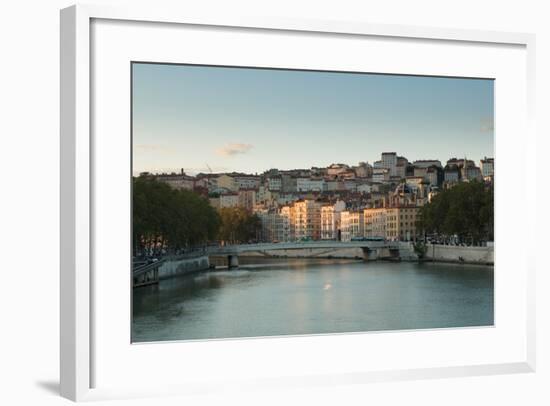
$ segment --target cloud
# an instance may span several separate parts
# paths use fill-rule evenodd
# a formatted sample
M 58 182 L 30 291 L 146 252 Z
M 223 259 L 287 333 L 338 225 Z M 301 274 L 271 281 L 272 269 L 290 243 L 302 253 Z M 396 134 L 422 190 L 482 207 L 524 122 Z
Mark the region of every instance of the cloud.
M 233 144 L 228 144 L 225 146 L 221 148 L 216 149 L 216 154 L 223 156 L 231 156 L 239 154 L 245 154 L 253 148 L 253 145 L 249 144 L 237 143 L 231 143 Z

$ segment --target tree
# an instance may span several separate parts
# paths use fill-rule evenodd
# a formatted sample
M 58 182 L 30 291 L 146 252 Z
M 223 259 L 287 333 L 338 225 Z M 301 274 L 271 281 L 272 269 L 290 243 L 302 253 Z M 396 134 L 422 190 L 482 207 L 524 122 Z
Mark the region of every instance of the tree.
M 230 208 L 223 208 L 219 211 L 221 223 L 218 236 L 220 240 L 222 240 L 232 244 L 245 242 L 256 239 L 258 233 L 261 228 L 261 221 L 256 214 L 251 214 L 244 209 L 239 207 L 232 207 Z
M 463 182 L 441 192 L 434 197 L 431 202 L 423 207 L 421 215 L 421 227 L 427 232 L 445 236 L 457 235 L 460 241 L 470 241 L 476 244 L 484 240 L 489 240 L 493 238 L 494 211 L 493 198 L 493 189 L 478 181 Z
M 423 259 L 425 255 L 427 252 L 428 247 L 426 245 L 423 241 L 416 241 L 413 246 L 414 251 L 417 255 L 419 260 Z
M 219 215 L 206 199 L 192 191 L 184 190 L 176 190 L 164 183 L 160 182 L 149 176 L 141 176 L 133 179 L 133 247 L 135 255 L 147 251 L 157 254 L 164 249 L 175 250 L 204 243 L 214 239 L 217 235 L 220 224 Z

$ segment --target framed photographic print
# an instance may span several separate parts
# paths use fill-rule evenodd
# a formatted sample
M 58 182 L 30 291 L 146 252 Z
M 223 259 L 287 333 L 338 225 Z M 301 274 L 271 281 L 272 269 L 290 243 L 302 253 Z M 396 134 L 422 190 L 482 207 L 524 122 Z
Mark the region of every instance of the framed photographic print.
M 532 371 L 534 367 L 534 263 L 523 236 L 529 235 L 536 213 L 525 209 L 533 199 L 526 170 L 535 146 L 532 130 L 533 44 L 532 35 L 334 22 L 179 17 L 177 12 L 162 16 L 151 10 L 124 10 L 76 6 L 61 11 L 62 143 L 61 394 L 73 400 L 172 393 L 195 393 L 233 384 L 265 387 Z

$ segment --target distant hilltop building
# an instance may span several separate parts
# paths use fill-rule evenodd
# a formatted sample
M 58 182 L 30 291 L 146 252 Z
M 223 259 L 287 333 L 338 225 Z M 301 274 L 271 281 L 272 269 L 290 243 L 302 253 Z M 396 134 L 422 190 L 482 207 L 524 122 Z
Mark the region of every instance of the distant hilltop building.
M 181 169 L 180 173 L 173 172 L 169 174 L 164 173 L 159 175 L 155 175 L 155 178 L 159 181 L 166 183 L 175 189 L 179 189 L 192 190 L 195 188 L 195 177 L 189 176 L 185 174 L 184 169 Z M 148 172 L 146 176 L 152 176 Z
M 455 183 L 463 181 L 481 181 L 488 177 L 492 177 L 494 173 L 493 164 L 495 159 L 491 158 L 485 158 L 479 162 L 481 162 L 481 169 L 485 164 L 485 169 L 488 175 L 484 176 L 480 167 L 476 166 L 474 161 L 466 158 L 462 159 L 452 158 L 448 160 L 444 170 L 444 180 L 447 187 Z
M 442 165 L 440 160 L 417 160 L 413 162 L 413 165 L 418 168 L 428 168 L 434 166 L 442 169 Z
M 481 173 L 484 179 L 485 178 L 492 177 L 494 174 L 494 158 L 490 158 L 484 157 L 480 162 Z
M 143 173 L 139 175 L 158 179 L 177 190 L 191 190 L 209 199 L 211 205 L 217 209 L 238 208 L 257 215 L 261 219 L 262 230 L 258 238 L 265 241 L 330 240 L 334 239 L 347 241 L 358 238 L 369 237 L 409 241 L 418 238 L 416 224 L 421 207 L 430 202 L 442 189 L 452 187 L 460 182 L 481 181 L 491 185 L 494 177 L 494 158 L 484 157 L 477 166 L 474 161 L 466 158 L 449 158 L 444 167 L 438 159 L 424 159 L 411 162 L 396 152 L 383 152 L 378 160 L 371 165 L 367 162 L 359 162 L 356 166 L 338 162 L 325 167 L 300 168 L 285 170 L 272 168 L 259 175 L 235 172 L 219 173 L 201 173 L 196 176 L 188 176 L 183 169 L 179 172 L 157 174 Z

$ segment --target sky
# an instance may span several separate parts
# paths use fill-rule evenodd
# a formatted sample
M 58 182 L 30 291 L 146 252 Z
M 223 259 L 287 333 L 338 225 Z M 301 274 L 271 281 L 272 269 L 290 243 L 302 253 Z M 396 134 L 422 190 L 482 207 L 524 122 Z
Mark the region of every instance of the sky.
M 134 63 L 132 88 L 133 134 L 133 173 L 184 171 L 189 174 L 204 172 L 231 172 L 260 173 L 271 168 L 286 169 L 321 167 L 336 163 L 355 165 L 359 162 L 373 162 L 380 159 L 381 152 L 395 152 L 411 161 L 422 159 L 439 159 L 444 164 L 450 157 L 466 157 L 477 162 L 484 157 L 494 157 L 494 80 L 310 71 Z

